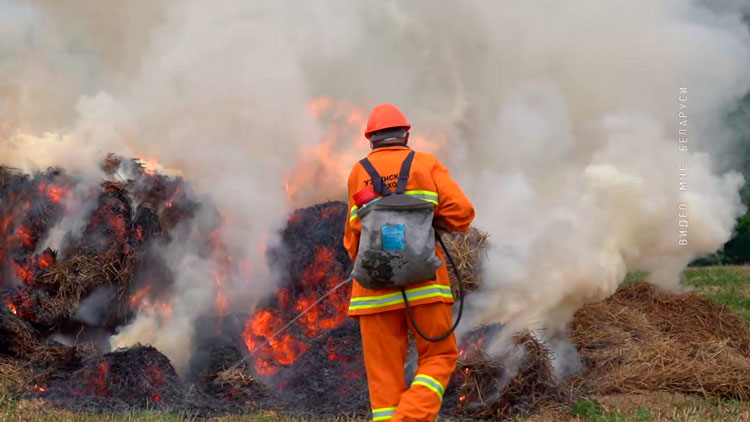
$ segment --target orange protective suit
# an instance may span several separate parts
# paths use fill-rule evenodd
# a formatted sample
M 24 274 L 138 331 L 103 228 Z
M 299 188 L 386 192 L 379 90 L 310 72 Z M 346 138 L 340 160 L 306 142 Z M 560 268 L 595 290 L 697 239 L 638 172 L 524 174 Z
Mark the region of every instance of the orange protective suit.
M 439 411 L 444 391 L 454 369 L 458 354 L 455 335 L 437 342 L 430 342 L 415 334 L 419 356 L 417 373 L 410 386 L 405 385 L 404 370 L 408 337 L 406 326 L 410 327 L 400 289 L 366 289 L 354 280 L 348 315 L 359 318 L 374 421 L 432 421 Z M 474 217 L 473 207 L 447 170 L 433 155 L 417 152 L 413 161 L 405 193 L 435 203 L 435 225 L 453 231 L 467 231 Z M 450 282 L 442 251 L 436 246 L 437 255 L 444 262 L 437 272 L 435 280 L 410 285 L 405 289 L 416 323 L 426 336 L 435 337 L 447 332 L 452 325 Z M 361 228 L 353 195 L 373 183 L 362 166 L 358 162 L 352 170 L 348 182 L 350 215 L 345 228 L 344 245 L 353 261 L 357 255 Z M 376 148 L 367 157 L 389 188 L 393 189 L 397 184 L 400 167 L 410 149 L 401 145 Z

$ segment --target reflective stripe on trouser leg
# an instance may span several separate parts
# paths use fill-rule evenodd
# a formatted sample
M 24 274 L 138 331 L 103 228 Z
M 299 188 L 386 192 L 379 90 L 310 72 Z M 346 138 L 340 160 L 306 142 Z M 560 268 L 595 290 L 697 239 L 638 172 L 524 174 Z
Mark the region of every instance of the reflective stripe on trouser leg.
M 372 409 L 372 417 L 373 421 L 390 420 L 393 416 L 397 408 L 395 407 L 385 407 L 387 408 Z
M 421 385 L 426 387 L 436 393 L 442 402 L 445 389 L 439 381 L 432 377 L 428 375 L 422 374 L 417 374 L 414 379 L 411 385 Z

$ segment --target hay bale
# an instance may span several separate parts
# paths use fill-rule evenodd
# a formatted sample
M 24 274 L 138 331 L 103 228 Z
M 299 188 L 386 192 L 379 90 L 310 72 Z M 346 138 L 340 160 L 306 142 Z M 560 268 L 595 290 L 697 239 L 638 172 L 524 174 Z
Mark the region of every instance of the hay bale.
M 129 255 L 122 256 L 113 249 L 101 254 L 76 255 L 52 264 L 47 271 L 38 278 L 38 285 L 45 287 L 45 296 L 38 301 L 39 305 L 36 311 L 36 321 L 42 326 L 53 326 L 69 319 L 77 310 L 81 300 L 89 295 L 99 287 L 111 284 L 115 286 L 119 297 L 123 297 L 131 282 L 135 259 Z
M 136 345 L 130 348 L 117 350 L 113 352 L 84 359 L 80 368 L 65 376 L 51 377 L 45 392 L 38 395 L 58 405 L 74 410 L 108 410 L 112 411 L 149 408 L 162 408 L 182 404 L 186 394 L 185 387 L 179 379 L 168 358 L 151 346 Z
M 473 227 L 466 232 L 450 232 L 442 235 L 443 240 L 456 266 L 461 278 L 465 292 L 469 292 L 477 290 L 481 284 L 481 271 L 482 255 L 487 246 L 488 234 Z M 454 297 L 458 297 L 458 280 L 455 275 L 455 271 L 449 261 L 446 259 Z
M 22 360 L 3 356 L 0 356 L 0 391 L 5 390 L 14 394 L 23 394 L 32 391 L 34 383 L 32 371 L 28 363 Z
M 622 286 L 613 296 L 603 302 L 587 305 L 576 313 L 572 326 L 572 339 L 578 346 L 580 354 L 588 368 L 574 380 L 585 392 L 598 394 L 664 391 L 699 394 L 708 397 L 750 400 L 750 330 L 743 319 L 716 302 L 691 293 L 679 295 L 671 294 L 644 282 Z
M 550 359 L 550 351 L 529 332 L 516 334 L 513 339 L 515 347 L 508 348 L 502 356 L 491 357 L 478 349 L 463 355 L 459 360 L 452 384 L 457 388 L 458 406 L 452 413 L 456 416 L 492 420 L 526 416 L 546 406 L 569 402 L 571 394 L 567 384 L 560 382 L 555 375 Z
M 4 306 L 0 306 L 0 353 L 9 354 L 16 357 L 23 358 L 29 357 L 40 344 L 38 333 L 29 323 L 12 312 Z

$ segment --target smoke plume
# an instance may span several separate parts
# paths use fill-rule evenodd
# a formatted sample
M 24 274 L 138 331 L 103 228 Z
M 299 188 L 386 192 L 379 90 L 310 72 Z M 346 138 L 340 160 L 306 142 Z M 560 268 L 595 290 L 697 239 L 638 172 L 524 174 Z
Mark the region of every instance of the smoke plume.
M 685 0 L 580 1 L 563 6 L 554 2 L 491 3 L 476 1 L 357 2 L 329 1 L 300 4 L 233 0 L 218 3 L 203 0 L 100 3 L 96 1 L 0 0 L 0 162 L 29 169 L 58 165 L 93 183 L 102 177 L 96 164 L 108 153 L 144 157 L 189 179 L 197 192 L 213 201 L 222 221 L 220 231 L 231 256 L 249 270 L 230 282 L 247 310 L 273 283 L 262 254 L 291 206 L 328 199 L 343 199 L 348 169 L 367 150 L 360 129 L 369 108 L 380 102 L 398 103 L 413 124 L 413 140 L 421 136 L 447 164 L 477 207 L 476 225 L 492 233 L 483 293 L 470 303 L 472 325 L 501 321 L 515 328 L 561 329 L 579 306 L 611 295 L 628 270 L 649 270 L 652 283 L 677 288 L 680 272 L 691 259 L 717 250 L 731 235 L 735 218 L 744 211 L 737 192 L 744 180 L 725 166 L 733 137 L 723 117 L 750 88 L 750 38 L 741 7 L 725 1 L 718 7 Z M 196 317 L 209 311 L 216 263 L 202 255 L 187 232 L 160 250 L 177 278 L 172 319 L 166 322 L 141 315 L 112 341 L 115 346 L 150 341 L 184 368 Z M 317 116 L 308 106 L 321 97 L 346 101 L 352 107 L 347 126 L 330 129 L 335 112 Z M 301 200 L 290 202 L 284 187 L 290 174 L 304 174 Z M 216 214 L 201 217 L 211 226 Z M 315 146 L 330 141 L 323 151 Z

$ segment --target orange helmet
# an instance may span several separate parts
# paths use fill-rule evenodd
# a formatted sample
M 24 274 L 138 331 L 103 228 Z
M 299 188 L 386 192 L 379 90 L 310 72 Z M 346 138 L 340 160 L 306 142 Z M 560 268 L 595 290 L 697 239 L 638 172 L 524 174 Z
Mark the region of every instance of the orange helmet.
M 385 103 L 375 106 L 368 119 L 365 134 L 366 139 L 370 139 L 373 133 L 381 130 L 393 128 L 398 128 L 402 127 L 408 130 L 412 127 L 408 122 L 403 114 L 394 104 Z

